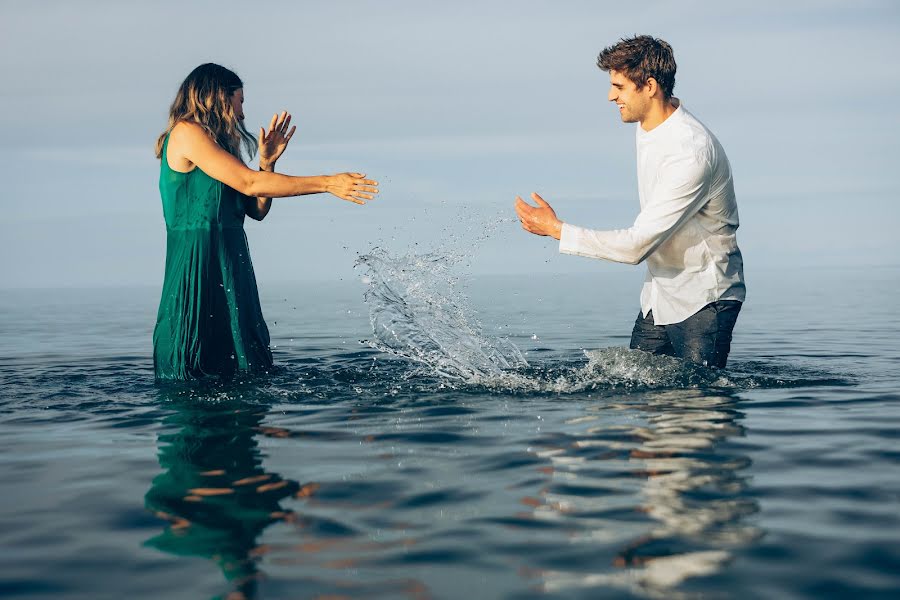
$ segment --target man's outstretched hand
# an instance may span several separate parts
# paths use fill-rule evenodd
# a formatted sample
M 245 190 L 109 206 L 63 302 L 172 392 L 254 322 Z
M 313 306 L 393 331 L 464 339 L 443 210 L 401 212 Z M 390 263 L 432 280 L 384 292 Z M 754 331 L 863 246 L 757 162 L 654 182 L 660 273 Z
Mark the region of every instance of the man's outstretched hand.
M 539 206 L 535 207 L 525 202 L 520 196 L 516 197 L 515 209 L 524 230 L 534 234 L 553 237 L 558 240 L 561 235 L 562 223 L 557 217 L 551 206 L 536 193 L 532 193 L 531 197 Z

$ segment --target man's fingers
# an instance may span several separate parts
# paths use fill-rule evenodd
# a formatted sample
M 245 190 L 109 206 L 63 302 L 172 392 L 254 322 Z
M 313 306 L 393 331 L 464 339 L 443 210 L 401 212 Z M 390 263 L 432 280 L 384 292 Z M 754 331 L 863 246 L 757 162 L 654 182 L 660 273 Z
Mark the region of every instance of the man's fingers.
M 274 114 L 272 118 L 269 126 L 269 130 L 270 132 L 274 130 L 275 129 L 278 117 L 277 113 L 275 114 Z
M 515 210 L 518 216 L 522 219 L 524 219 L 529 216 L 531 212 L 534 208 L 523 200 L 521 198 L 517 197 L 515 205 Z
M 260 127 L 259 140 L 259 145 L 262 145 L 265 137 L 265 129 L 262 127 Z
M 539 206 L 544 207 L 548 207 L 550 206 L 541 196 L 536 193 L 532 193 L 531 196 Z
M 293 126 L 289 132 L 285 135 L 285 141 L 287 142 L 292 136 L 296 130 L 296 126 Z
M 291 118 L 290 114 L 285 112 L 286 117 L 282 125 L 282 131 L 285 132 L 287 131 L 290 125 Z

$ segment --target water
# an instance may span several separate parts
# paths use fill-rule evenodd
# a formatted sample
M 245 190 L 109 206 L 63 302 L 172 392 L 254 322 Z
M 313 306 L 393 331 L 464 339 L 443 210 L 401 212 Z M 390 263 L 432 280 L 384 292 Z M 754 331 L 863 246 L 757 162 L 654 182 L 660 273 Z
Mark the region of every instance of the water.
M 6 598 L 492 598 L 895 597 L 900 591 L 900 410 L 900 316 L 887 299 L 900 293 L 900 268 L 750 272 L 749 299 L 738 323 L 729 370 L 714 372 L 624 350 L 637 309 L 638 269 L 594 277 L 466 278 L 464 267 L 440 254 L 398 257 L 375 249 L 356 266 L 362 281 L 262 287 L 278 367 L 271 376 L 205 387 L 153 385 L 149 346 L 158 293 L 156 289 L 11 291 L 0 293 L 0 593 Z

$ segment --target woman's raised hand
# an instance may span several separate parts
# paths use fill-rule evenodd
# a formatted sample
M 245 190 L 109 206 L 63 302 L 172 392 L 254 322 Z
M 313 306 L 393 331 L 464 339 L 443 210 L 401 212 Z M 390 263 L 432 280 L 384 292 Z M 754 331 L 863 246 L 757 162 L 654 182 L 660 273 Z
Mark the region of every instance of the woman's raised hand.
M 259 142 L 259 156 L 260 168 L 264 170 L 273 167 L 275 163 L 285 150 L 292 136 L 296 130 L 296 126 L 290 128 L 291 115 L 284 110 L 280 115 L 274 114 L 267 133 L 264 128 L 260 127 Z
M 365 179 L 365 175 L 360 173 L 341 173 L 327 177 L 326 191 L 339 198 L 362 205 L 373 198 L 378 192 L 376 181 Z

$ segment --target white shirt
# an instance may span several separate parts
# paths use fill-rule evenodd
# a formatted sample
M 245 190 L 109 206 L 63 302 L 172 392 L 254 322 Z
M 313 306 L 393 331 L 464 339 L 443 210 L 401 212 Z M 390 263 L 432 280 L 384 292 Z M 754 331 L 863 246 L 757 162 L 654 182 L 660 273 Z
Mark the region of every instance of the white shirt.
M 560 252 L 632 264 L 646 260 L 648 271 L 641 295 L 641 306 L 644 317 L 651 311 L 656 326 L 682 322 L 708 304 L 720 300 L 745 300 L 745 290 L 742 259 L 735 234 L 739 221 L 730 165 L 721 144 L 705 126 L 679 104 L 674 113 L 652 131 L 644 131 L 639 124 L 636 131 L 638 186 L 641 210 L 631 228 L 599 232 L 563 223 L 559 248 Z

